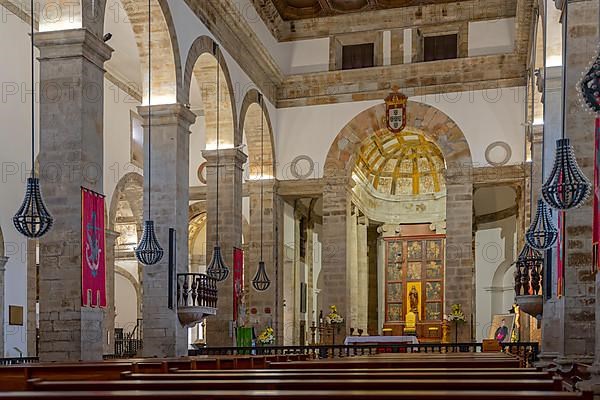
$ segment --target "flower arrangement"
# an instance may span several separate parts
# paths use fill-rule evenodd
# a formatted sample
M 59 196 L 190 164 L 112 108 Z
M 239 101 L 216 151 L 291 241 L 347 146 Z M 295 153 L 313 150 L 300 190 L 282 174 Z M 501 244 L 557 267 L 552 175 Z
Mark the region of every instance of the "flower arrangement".
M 270 345 L 274 343 L 275 342 L 274 331 L 272 327 L 266 327 L 258 336 L 257 341 L 262 345 Z
M 338 313 L 337 308 L 335 305 L 331 305 L 330 308 L 330 312 L 327 316 L 327 322 L 330 324 L 342 324 L 344 321 L 343 317 Z
M 448 321 L 452 321 L 457 323 L 462 322 L 466 322 L 466 319 L 463 311 L 462 310 L 462 306 L 459 304 L 453 304 L 451 307 L 452 311 L 451 312 L 447 317 Z

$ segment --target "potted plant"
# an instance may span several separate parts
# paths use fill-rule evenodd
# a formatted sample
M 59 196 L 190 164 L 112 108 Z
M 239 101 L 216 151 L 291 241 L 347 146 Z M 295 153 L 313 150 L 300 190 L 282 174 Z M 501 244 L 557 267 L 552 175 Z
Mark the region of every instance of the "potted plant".
M 337 308 L 335 305 L 331 305 L 330 308 L 330 312 L 327 316 L 326 318 L 329 325 L 331 325 L 332 329 L 332 345 L 335 345 L 335 335 L 340 326 L 344 322 L 344 318 L 338 313 Z
M 262 346 L 272 345 L 275 342 L 274 331 L 272 327 L 267 327 L 258 335 L 257 340 L 257 342 Z
M 455 339 L 455 343 L 458 343 L 458 325 L 466 322 L 466 320 L 461 304 L 453 304 L 451 307 L 451 313 L 447 316 L 447 320 L 454 323 Z

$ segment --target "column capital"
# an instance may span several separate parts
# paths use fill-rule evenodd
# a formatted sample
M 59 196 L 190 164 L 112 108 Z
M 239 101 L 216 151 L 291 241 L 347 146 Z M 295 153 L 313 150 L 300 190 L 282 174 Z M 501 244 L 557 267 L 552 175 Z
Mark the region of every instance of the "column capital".
M 151 107 L 152 119 L 152 126 L 171 125 L 182 124 L 187 130 L 196 120 L 197 115 L 188 108 L 182 104 L 178 103 L 168 104 L 154 105 L 150 106 L 146 105 L 137 107 L 139 115 L 144 119 L 143 126 L 146 127 L 148 123 L 148 118 L 150 115 L 150 109 Z
M 242 166 L 246 162 L 248 157 L 238 146 L 234 148 L 218 149 L 219 160 L 221 164 L 224 163 L 229 164 L 233 163 L 237 165 Z M 217 161 L 217 149 L 206 149 L 201 151 L 203 156 L 207 161 L 207 166 L 215 166 Z
M 111 58 L 113 49 L 103 41 L 97 37 L 87 29 L 74 29 L 68 30 L 40 32 L 35 34 L 34 39 L 34 45 L 40 49 L 40 61 L 45 60 L 79 57 L 84 57 L 99 68 L 104 70 L 104 63 Z

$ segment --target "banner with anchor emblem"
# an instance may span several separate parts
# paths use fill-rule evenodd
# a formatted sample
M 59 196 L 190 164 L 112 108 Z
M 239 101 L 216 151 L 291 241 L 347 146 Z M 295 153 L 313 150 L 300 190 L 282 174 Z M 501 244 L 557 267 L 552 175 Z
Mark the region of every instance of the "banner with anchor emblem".
M 107 304 L 106 297 L 106 279 L 105 256 L 104 213 L 104 195 L 92 191 L 82 187 L 82 236 L 81 240 L 82 248 L 82 306 L 87 307 L 96 307 L 105 308 Z

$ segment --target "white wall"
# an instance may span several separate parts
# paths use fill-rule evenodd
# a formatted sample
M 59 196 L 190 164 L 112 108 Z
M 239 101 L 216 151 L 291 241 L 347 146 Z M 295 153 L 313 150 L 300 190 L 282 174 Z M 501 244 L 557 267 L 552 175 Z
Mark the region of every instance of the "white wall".
M 3 312 L 5 324 L 2 328 L 5 332 L 5 356 L 19 356 L 14 346 L 27 354 L 26 326 L 8 326 L 8 305 L 22 306 L 26 315 L 27 304 L 26 273 L 26 242 L 13 227 L 12 218 L 24 199 L 25 184 L 31 170 L 30 153 L 31 139 L 30 135 L 31 129 L 30 117 L 31 95 L 26 92 L 31 90 L 30 73 L 30 49 L 29 26 L 1 6 L 0 7 L 4 20 L 0 25 L 0 53 L 3 57 L 0 63 L 1 96 L 0 111 L 2 142 L 0 149 L 1 170 L 0 209 L 0 227 L 4 235 L 5 255 L 10 258 L 6 265 L 5 280 L 5 303 Z M 36 150 L 39 139 L 36 134 Z
M 470 146 L 474 166 L 486 166 L 485 151 L 488 145 L 499 140 L 507 142 L 513 151 L 509 164 L 515 164 L 523 161 L 524 129 L 521 124 L 524 119 L 524 88 L 505 88 L 496 90 L 463 92 L 440 95 L 430 95 L 410 98 L 410 100 L 424 103 L 436 107 L 453 119 L 463 132 Z M 290 164 L 294 158 L 300 155 L 308 155 L 315 162 L 315 178 L 323 176 L 323 166 L 332 143 L 343 127 L 361 112 L 375 105 L 383 103 L 383 99 L 370 101 L 279 109 L 277 131 L 279 135 L 277 151 L 277 177 L 284 180 L 293 178 L 290 174 Z
M 137 311 L 136 292 L 131 282 L 122 276 L 117 274 L 115 277 L 115 302 L 116 306 L 115 327 L 118 328 L 124 328 L 126 332 L 131 331 L 135 326 L 137 322 Z
M 504 19 L 469 22 L 468 45 L 468 56 L 474 56 L 489 55 L 494 54 L 511 53 L 514 51 L 516 28 L 515 18 L 506 18 Z

